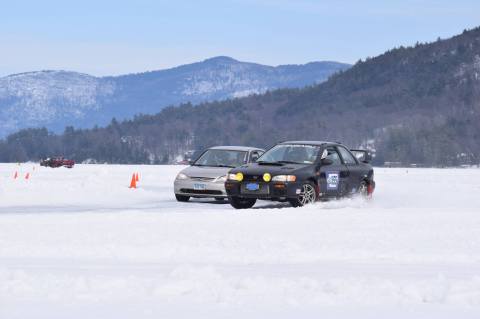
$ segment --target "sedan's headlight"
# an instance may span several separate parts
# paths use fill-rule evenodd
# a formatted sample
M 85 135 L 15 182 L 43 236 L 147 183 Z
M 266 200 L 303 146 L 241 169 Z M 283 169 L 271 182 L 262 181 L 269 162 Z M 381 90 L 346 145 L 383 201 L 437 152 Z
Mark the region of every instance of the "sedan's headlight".
M 296 180 L 296 176 L 294 175 L 276 175 L 278 176 L 274 176 L 272 179 L 273 182 L 295 182 Z
M 228 180 L 235 181 L 240 181 L 238 182 L 242 181 L 244 176 L 243 175 L 241 172 L 239 172 L 235 174 L 232 173 L 228 174 Z
M 182 173 L 179 173 L 176 178 L 178 180 L 184 180 L 189 178 L 186 174 Z
M 214 181 L 214 182 L 223 183 L 227 180 L 227 175 L 225 175 L 223 176 L 217 177 Z

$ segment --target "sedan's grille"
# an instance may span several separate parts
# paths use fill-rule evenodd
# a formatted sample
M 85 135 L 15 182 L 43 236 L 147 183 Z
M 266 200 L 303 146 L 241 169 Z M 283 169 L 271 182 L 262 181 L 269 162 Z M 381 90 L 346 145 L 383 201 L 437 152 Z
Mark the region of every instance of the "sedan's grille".
M 211 181 L 215 180 L 215 178 L 207 177 L 190 177 L 190 179 L 196 181 L 211 182 Z

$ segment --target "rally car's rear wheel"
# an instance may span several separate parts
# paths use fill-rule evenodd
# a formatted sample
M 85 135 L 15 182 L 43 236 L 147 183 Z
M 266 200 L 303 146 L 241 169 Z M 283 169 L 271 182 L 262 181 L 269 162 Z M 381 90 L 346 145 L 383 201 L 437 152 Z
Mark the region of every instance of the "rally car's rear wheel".
M 256 202 L 256 199 L 251 199 L 236 197 L 233 196 L 229 198 L 229 201 L 232 207 L 233 207 L 236 209 L 246 209 L 250 208 L 254 206 Z
M 313 183 L 309 182 L 303 184 L 300 192 L 296 198 L 288 200 L 293 207 L 299 207 L 314 203 L 317 199 L 317 195 L 315 187 Z
M 358 193 L 362 198 L 367 199 L 371 199 L 372 195 L 369 191 L 369 186 L 367 182 L 366 181 L 362 181 L 359 187 L 358 192 Z

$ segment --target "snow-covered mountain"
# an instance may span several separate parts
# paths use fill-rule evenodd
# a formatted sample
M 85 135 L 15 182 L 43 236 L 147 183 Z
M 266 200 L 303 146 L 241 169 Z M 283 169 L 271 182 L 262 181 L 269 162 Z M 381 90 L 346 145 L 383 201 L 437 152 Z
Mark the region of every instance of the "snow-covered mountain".
M 138 113 L 154 114 L 166 106 L 189 102 L 196 104 L 203 102 L 244 96 L 279 88 L 295 88 L 315 84 L 326 80 L 332 74 L 351 66 L 335 62 L 315 62 L 302 65 L 284 65 L 275 67 L 238 61 L 228 57 L 215 57 L 201 62 L 185 65 L 170 69 L 112 77 L 96 77 L 80 73 L 64 71 L 40 71 L 12 75 L 0 78 L 0 137 L 22 128 L 44 126 L 53 131 L 62 131 L 65 126 L 72 125 L 76 127 L 89 127 L 106 124 L 114 117 L 121 119 L 129 118 Z
M 101 111 L 102 105 L 109 97 L 113 97 L 115 86 L 114 82 L 75 72 L 57 71 L 39 71 L 12 75 L 0 79 L 0 135 L 22 128 L 43 125 L 54 128 L 59 128 L 70 121 L 81 120 L 88 117 L 90 113 Z

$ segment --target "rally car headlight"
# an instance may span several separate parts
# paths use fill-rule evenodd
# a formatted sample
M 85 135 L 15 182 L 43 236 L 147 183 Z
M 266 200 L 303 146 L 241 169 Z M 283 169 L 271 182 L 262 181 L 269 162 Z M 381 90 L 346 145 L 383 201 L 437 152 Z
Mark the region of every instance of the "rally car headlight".
M 272 179 L 273 182 L 295 182 L 296 180 L 296 176 L 294 175 L 276 175 L 278 176 L 274 176 Z
M 228 174 L 228 180 L 235 181 L 239 181 L 239 182 L 243 180 L 243 174 L 240 172 L 234 174 L 232 173 Z
M 226 181 L 227 177 L 227 175 L 225 175 L 223 176 L 218 177 L 213 181 L 216 182 L 222 183 Z
M 183 180 L 188 179 L 188 176 L 187 175 L 183 173 L 179 173 L 176 178 L 178 180 Z

